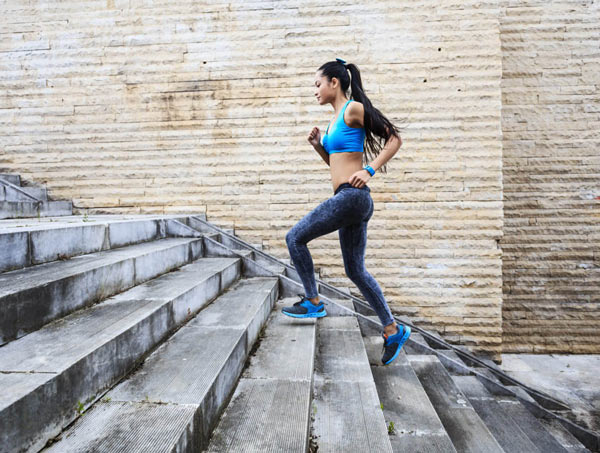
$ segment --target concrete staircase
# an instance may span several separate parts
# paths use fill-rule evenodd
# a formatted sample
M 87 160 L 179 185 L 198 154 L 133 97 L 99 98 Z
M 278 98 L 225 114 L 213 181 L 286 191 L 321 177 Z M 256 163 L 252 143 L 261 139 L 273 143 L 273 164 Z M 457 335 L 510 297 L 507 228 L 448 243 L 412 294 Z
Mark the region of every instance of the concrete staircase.
M 598 451 L 598 435 L 566 419 L 568 410 L 559 401 L 509 380 L 489 363 L 413 325 L 413 333 L 397 360 L 385 368 L 380 362 L 382 343 L 377 322 L 363 301 L 316 278 L 330 316 L 317 320 L 298 320 L 281 315 L 281 308 L 298 300 L 303 291 L 294 267 L 237 238 L 233 233 L 210 224 L 203 215 L 172 216 L 115 216 L 69 217 L 0 222 L 0 339 L 0 452 L 110 452 L 115 451 L 308 452 L 430 452 L 573 452 Z
M 6 174 L 0 173 L 0 219 L 17 218 L 59 216 L 64 216 L 71 215 L 73 207 L 71 201 L 49 201 L 46 188 L 40 187 L 22 186 L 20 175 Z

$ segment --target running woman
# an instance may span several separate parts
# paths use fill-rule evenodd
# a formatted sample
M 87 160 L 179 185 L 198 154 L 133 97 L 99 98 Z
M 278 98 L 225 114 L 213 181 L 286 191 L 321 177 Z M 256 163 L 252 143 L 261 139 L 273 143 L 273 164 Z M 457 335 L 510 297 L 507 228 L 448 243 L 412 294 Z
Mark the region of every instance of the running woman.
M 346 275 L 357 286 L 364 297 L 376 312 L 382 324 L 384 343 L 382 361 L 384 365 L 391 363 L 397 356 L 411 332 L 410 327 L 396 324 L 378 283 L 365 268 L 364 260 L 367 237 L 367 224 L 373 213 L 374 206 L 367 183 L 375 173 L 395 154 L 402 144 L 397 128 L 373 106 L 364 92 L 358 67 L 338 58 L 324 64 L 317 70 L 315 78 L 315 95 L 320 105 L 331 104 L 335 112 L 335 119 L 329 124 L 321 142 L 320 128 L 314 126 L 307 139 L 330 168 L 334 194 L 303 217 L 286 235 L 286 241 L 291 258 L 303 284 L 305 292 L 293 306 L 283 308 L 282 312 L 286 315 L 297 318 L 324 317 L 327 313 L 317 291 L 312 258 L 306 243 L 316 238 L 338 230 Z M 384 148 L 375 140 L 374 135 L 385 140 Z M 369 160 L 371 153 L 377 157 L 370 164 L 363 167 Z M 346 94 L 351 87 L 351 100 Z

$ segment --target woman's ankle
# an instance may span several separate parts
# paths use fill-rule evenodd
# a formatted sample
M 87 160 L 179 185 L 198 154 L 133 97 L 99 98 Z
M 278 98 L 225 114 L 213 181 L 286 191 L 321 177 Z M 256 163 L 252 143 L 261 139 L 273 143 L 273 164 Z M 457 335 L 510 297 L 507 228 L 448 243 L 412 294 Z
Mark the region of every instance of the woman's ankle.
M 398 326 L 397 325 L 394 320 L 394 322 L 386 326 L 384 326 L 384 333 L 388 336 L 394 335 L 399 332 Z
M 311 298 L 307 299 L 310 300 L 313 305 L 317 305 L 321 302 L 320 301 L 319 297 L 314 297 L 316 298 Z

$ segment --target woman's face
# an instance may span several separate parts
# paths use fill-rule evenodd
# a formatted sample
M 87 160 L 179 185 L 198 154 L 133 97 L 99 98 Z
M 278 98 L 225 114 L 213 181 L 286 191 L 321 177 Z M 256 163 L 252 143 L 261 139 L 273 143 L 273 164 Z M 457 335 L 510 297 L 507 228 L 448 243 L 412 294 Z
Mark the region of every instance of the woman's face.
M 332 83 L 328 81 L 327 77 L 322 75 L 321 71 L 317 71 L 315 78 L 315 89 L 314 93 L 320 105 L 330 102 L 335 98 L 335 91 L 333 87 L 332 88 Z

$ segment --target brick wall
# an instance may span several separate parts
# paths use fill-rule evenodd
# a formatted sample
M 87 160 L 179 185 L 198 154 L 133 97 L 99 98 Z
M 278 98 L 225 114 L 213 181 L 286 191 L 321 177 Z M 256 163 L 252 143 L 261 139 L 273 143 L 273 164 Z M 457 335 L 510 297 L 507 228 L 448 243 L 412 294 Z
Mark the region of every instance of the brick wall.
M 600 6 L 598 2 L 568 1 L 546 2 L 512 1 L 503 3 L 500 17 L 502 49 L 502 107 L 504 198 L 504 236 L 501 242 L 503 253 L 503 350 L 507 352 L 574 353 L 600 353 L 600 345 L 600 103 Z
M 212 223 L 233 229 L 245 240 L 262 243 L 273 254 L 286 258 L 285 233 L 306 213 L 332 194 L 329 169 L 305 139 L 313 126 L 326 127 L 334 112 L 317 104 L 313 94 L 314 73 L 322 63 L 340 57 L 359 66 L 366 92 L 376 107 L 398 124 L 404 123 L 402 148 L 388 164 L 388 175 L 377 174 L 370 183 L 376 208 L 369 225 L 366 264 L 396 312 L 410 317 L 419 325 L 436 330 L 449 340 L 495 355 L 502 349 L 502 260 L 499 245 L 503 229 L 501 86 L 503 67 L 500 28 L 501 11 L 497 2 L 294 1 L 205 4 L 188 1 L 113 0 L 52 2 L 12 0 L 2 2 L 4 18 L 0 51 L 0 124 L 5 132 L 0 139 L 0 167 L 46 185 L 56 198 L 72 198 L 79 212 L 142 213 L 205 212 Z M 334 284 L 355 287 L 345 276 L 336 231 L 308 244 L 323 277 Z

